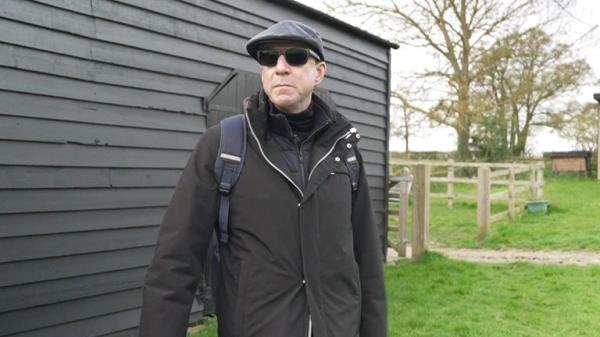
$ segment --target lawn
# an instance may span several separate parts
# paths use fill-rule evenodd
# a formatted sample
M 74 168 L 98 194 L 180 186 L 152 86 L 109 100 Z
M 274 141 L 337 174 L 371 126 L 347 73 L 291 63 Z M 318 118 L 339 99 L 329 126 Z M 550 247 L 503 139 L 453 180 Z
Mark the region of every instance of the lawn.
M 597 336 L 600 329 L 600 267 L 546 266 L 523 263 L 503 264 L 478 264 L 451 260 L 434 253 L 428 253 L 420 263 L 405 261 L 386 268 L 386 284 L 388 296 L 389 337 L 411 336 L 462 337 L 468 336 L 503 337 L 574 337 Z M 189 336 L 194 337 L 216 337 L 214 320 Z
M 453 209 L 448 209 L 446 199 L 431 198 L 430 227 L 430 240 L 435 245 L 458 247 L 489 248 L 519 248 L 571 250 L 600 250 L 600 182 L 592 179 L 562 177 L 546 179 L 545 196 L 551 203 L 550 212 L 546 215 L 535 215 L 522 212 L 513 223 L 503 220 L 492 223 L 490 235 L 483 242 L 477 242 L 476 205 L 475 201 L 456 201 Z M 492 204 L 492 214 L 506 209 L 506 203 L 496 202 Z M 397 225 L 396 207 L 391 205 L 390 225 Z M 459 189 L 462 194 L 475 188 L 470 187 L 457 185 L 454 190 Z M 441 192 L 445 191 L 445 186 L 433 185 L 432 191 Z
M 506 337 L 511 336 L 544 337 L 597 336 L 600 329 L 598 314 L 600 310 L 600 267 L 546 266 L 522 263 L 504 264 L 478 264 L 451 260 L 429 252 L 422 263 L 405 261 L 386 269 L 386 281 L 388 293 L 390 337 L 409 336 L 461 337 L 466 336 Z

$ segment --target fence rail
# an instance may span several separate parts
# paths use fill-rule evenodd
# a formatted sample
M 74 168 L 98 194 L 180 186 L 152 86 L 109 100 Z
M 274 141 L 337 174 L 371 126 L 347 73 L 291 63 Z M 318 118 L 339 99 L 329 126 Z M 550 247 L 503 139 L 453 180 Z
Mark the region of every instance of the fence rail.
M 449 161 L 421 161 L 395 160 L 391 163 L 404 166 L 400 176 L 391 176 L 390 202 L 399 202 L 399 224 L 398 228 L 390 227 L 389 231 L 398 231 L 398 243 L 390 242 L 398 250 L 399 256 L 406 256 L 408 214 L 408 200 L 412 186 L 414 202 L 413 223 L 413 258 L 419 258 L 427 246 L 430 207 L 429 198 L 446 198 L 449 209 L 453 207 L 454 200 L 460 199 L 473 200 L 477 201 L 478 240 L 482 240 L 488 235 L 491 224 L 502 219 L 512 221 L 517 214 L 523 210 L 526 199 L 517 195 L 528 192 L 530 198 L 542 198 L 544 185 L 543 174 L 544 166 L 542 162 L 531 164 L 509 163 L 469 163 Z M 454 184 L 472 184 L 477 186 L 477 194 L 454 193 Z M 456 177 L 456 168 L 477 168 L 477 178 Z M 508 202 L 508 210 L 491 214 L 491 202 L 500 200 Z M 431 182 L 447 184 L 446 193 L 430 193 L 430 186 Z M 431 176 L 432 169 L 441 167 L 447 168 L 445 176 Z M 492 191 L 492 185 L 506 186 L 506 189 Z M 414 174 L 414 182 L 409 167 L 413 168 Z M 527 177 L 521 177 L 527 173 Z

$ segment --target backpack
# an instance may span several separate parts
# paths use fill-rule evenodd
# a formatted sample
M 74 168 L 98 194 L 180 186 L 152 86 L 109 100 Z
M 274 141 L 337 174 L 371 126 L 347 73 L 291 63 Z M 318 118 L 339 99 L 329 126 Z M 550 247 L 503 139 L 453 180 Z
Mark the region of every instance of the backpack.
M 213 234 L 210 242 L 208 254 L 205 263 L 205 269 L 198 297 L 198 301 L 204 305 L 204 315 L 210 315 L 215 314 L 216 287 L 219 282 L 220 266 L 219 243 L 227 244 L 229 240 L 229 208 L 231 192 L 240 175 L 244 162 L 246 151 L 246 120 L 244 114 L 239 114 L 225 118 L 220 121 L 221 134 L 219 148 L 214 165 L 214 171 L 215 177 L 218 182 L 220 195 L 218 227 Z M 352 146 L 353 154 L 347 158 L 347 162 L 353 191 L 357 191 L 360 172 L 360 167 L 356 155 L 356 149 Z

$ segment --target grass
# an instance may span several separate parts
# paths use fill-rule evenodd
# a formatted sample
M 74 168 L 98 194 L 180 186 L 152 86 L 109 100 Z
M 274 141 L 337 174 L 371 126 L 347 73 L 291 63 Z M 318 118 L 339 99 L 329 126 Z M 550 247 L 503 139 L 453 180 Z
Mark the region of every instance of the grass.
M 600 267 L 554 266 L 545 266 L 522 263 L 504 264 L 477 264 L 451 260 L 429 252 L 421 263 L 405 261 L 386 269 L 390 337 L 411 336 L 461 337 L 470 336 L 503 337 L 510 336 L 545 337 L 596 336 L 600 328 L 598 317 L 600 310 Z
M 590 179 L 572 177 L 546 178 L 545 196 L 551 203 L 550 212 L 546 215 L 536 215 L 522 212 L 513 223 L 503 220 L 493 223 L 490 235 L 482 242 L 476 241 L 477 231 L 476 216 L 477 206 L 475 201 L 455 201 L 453 210 L 448 208 L 446 199 L 438 198 L 431 198 L 430 229 L 430 241 L 443 246 L 499 249 L 500 248 L 524 248 L 554 250 L 600 250 L 600 182 Z M 474 186 L 456 185 L 454 190 L 458 193 L 475 193 Z M 496 202 L 492 204 L 492 214 L 507 209 L 506 203 Z M 396 226 L 398 219 L 395 214 L 397 207 L 393 204 L 390 208 L 390 224 Z M 443 192 L 446 188 L 439 184 L 432 186 L 432 192 Z
M 600 326 L 598 315 L 600 311 L 600 267 L 556 266 L 546 266 L 523 263 L 503 264 L 479 264 L 451 260 L 434 253 L 428 253 L 420 263 L 404 261 L 394 266 L 386 267 L 386 285 L 388 296 L 389 337 L 417 337 L 421 336 L 452 337 L 482 336 L 489 337 L 576 337 L 597 336 Z M 192 337 L 215 337 L 215 321 L 211 320 L 199 330 L 188 336 Z
M 191 331 L 186 335 L 189 337 L 217 337 L 217 329 L 216 318 L 207 318 L 199 323 L 195 326 L 188 330 Z

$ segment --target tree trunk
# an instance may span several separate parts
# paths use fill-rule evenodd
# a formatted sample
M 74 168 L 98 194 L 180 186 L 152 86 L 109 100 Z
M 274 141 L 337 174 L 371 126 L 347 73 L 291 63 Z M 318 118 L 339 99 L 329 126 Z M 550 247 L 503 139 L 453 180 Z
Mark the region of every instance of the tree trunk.
M 408 128 L 407 128 L 404 136 L 405 142 L 405 155 L 407 160 L 410 159 L 409 148 L 409 137 Z
M 518 136 L 517 143 L 512 154 L 518 156 L 523 157 L 525 154 L 526 145 L 528 137 L 532 119 L 533 119 L 533 109 L 528 108 L 527 113 L 525 117 L 525 122 L 522 129 L 518 131 Z
M 529 124 L 526 124 L 522 130 L 518 133 L 518 139 L 516 144 L 514 148 L 513 149 L 513 155 L 516 156 L 523 157 L 525 153 L 526 146 L 529 130 Z
M 459 84 L 457 108 L 457 119 L 455 128 L 457 133 L 457 160 L 462 161 L 471 159 L 469 144 L 471 123 L 469 115 L 469 94 L 468 92 L 469 88 L 468 84 Z
M 462 128 L 456 128 L 458 141 L 457 146 L 457 161 L 470 160 L 470 152 L 469 145 L 470 133 L 466 129 Z

